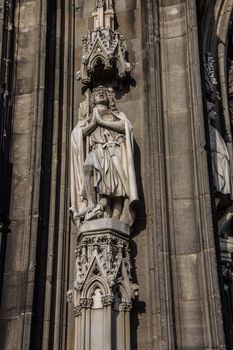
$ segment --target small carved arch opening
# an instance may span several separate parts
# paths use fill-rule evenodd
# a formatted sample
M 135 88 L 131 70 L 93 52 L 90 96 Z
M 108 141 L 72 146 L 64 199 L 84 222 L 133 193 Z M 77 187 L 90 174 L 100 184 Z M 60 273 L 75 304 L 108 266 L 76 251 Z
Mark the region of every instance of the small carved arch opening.
M 123 285 L 125 284 L 121 282 L 117 284 L 113 291 L 114 295 L 114 298 L 117 300 L 116 305 L 122 302 L 126 302 L 131 301 L 131 296 L 129 292 L 128 290 L 127 292 L 127 286 Z M 130 289 L 130 286 L 129 287 Z
M 93 83 L 94 87 L 95 87 L 101 84 L 106 85 L 110 84 L 112 81 L 112 77 L 116 77 L 117 75 L 117 69 L 114 60 L 112 60 L 110 65 L 107 61 L 105 57 L 99 55 L 94 58 L 92 62 L 91 67 L 93 67 Z
M 92 292 L 92 296 L 91 296 L 93 301 L 89 316 L 90 328 L 90 336 L 91 346 L 90 348 L 94 350 L 95 349 L 99 350 L 104 348 L 104 344 L 106 343 L 105 335 L 105 331 L 103 326 L 105 322 L 105 317 L 103 304 L 102 297 L 103 296 L 101 288 L 100 288 L 97 283 L 96 285 Z
M 110 294 L 110 290 L 108 286 L 101 276 L 95 276 L 91 278 L 84 288 L 82 295 L 82 297 L 87 298 L 92 298 L 95 293 L 96 289 L 100 290 L 101 295 L 104 296 L 108 295 Z
M 91 63 L 92 70 L 93 69 L 97 69 L 95 68 L 101 67 L 103 70 L 107 64 L 106 58 L 103 56 L 99 54 L 97 54 L 93 59 Z

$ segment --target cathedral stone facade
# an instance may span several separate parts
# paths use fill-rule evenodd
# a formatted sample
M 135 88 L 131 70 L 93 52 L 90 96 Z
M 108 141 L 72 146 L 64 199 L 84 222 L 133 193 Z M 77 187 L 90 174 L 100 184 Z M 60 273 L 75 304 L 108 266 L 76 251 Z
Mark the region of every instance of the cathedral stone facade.
M 233 4 L 231 0 L 0 0 L 0 262 L 0 350 L 176 350 L 233 349 L 233 151 L 232 146 L 233 126 Z

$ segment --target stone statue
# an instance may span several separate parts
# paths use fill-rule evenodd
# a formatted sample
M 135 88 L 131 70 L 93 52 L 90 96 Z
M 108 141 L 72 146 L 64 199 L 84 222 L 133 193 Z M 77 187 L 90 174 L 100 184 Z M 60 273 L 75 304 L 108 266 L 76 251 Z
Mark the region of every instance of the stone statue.
M 227 147 L 225 142 L 220 132 L 211 124 L 215 121 L 217 113 L 216 114 L 215 109 L 214 103 L 207 101 L 207 108 L 209 120 L 210 149 L 211 153 L 212 165 L 213 178 L 214 188 L 216 192 L 215 195 L 216 206 L 219 212 L 218 225 L 218 232 L 220 236 L 224 236 L 227 233 L 232 231 L 233 206 L 231 199 L 231 180 L 230 163 L 230 159 Z
M 212 168 L 214 180 L 214 186 L 216 193 L 226 195 L 231 193 L 231 185 L 230 164 L 230 160 L 228 152 L 227 147 L 223 138 L 220 133 L 212 124 L 215 120 L 217 114 L 214 109 L 214 103 L 207 101 L 207 108 L 209 120 L 210 142 L 210 147 L 212 162 Z
M 131 226 L 133 222 L 134 217 L 132 209 L 132 205 L 138 198 L 135 174 L 133 154 L 133 132 L 131 124 L 123 112 L 118 111 L 115 106 L 115 102 L 112 91 L 102 86 L 93 89 L 92 95 L 89 90 L 86 93 L 86 100 L 80 104 L 79 113 L 79 120 L 71 135 L 71 210 L 74 222 L 78 222 L 86 221 L 103 217 L 110 218 L 122 221 Z

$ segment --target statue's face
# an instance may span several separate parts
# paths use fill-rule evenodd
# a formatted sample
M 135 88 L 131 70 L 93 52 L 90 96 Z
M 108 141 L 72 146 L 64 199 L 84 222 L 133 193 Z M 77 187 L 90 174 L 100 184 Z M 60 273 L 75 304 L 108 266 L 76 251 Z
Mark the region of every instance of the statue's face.
M 101 91 L 97 91 L 95 94 L 95 103 L 98 104 L 103 104 L 107 105 L 108 103 L 108 98 L 107 93 L 103 90 L 104 91 L 99 90 Z
M 215 105 L 211 102 L 207 102 L 207 106 L 208 116 L 210 120 L 211 121 L 215 121 L 216 119 L 217 113 L 215 111 Z
M 211 121 L 215 121 L 216 119 L 216 117 L 217 113 L 213 110 L 215 109 L 211 109 L 208 114 L 209 118 Z

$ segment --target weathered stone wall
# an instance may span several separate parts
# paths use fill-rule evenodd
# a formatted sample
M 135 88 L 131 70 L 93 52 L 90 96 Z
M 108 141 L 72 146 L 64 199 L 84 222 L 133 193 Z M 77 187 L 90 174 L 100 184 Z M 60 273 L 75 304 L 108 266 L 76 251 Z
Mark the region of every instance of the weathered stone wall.
M 199 63 L 199 56 L 195 1 L 167 0 L 154 1 L 116 0 L 117 20 L 120 32 L 125 36 L 130 62 L 134 64 L 131 86 L 126 86 L 116 95 L 118 108 L 124 112 L 133 124 L 135 137 L 135 159 L 140 200 L 137 210 L 137 218 L 132 234 L 131 250 L 133 258 L 133 278 L 139 285 L 139 297 L 134 303 L 131 322 L 132 349 L 224 349 L 221 313 L 206 157 L 203 147 L 205 143 Z M 76 236 L 74 228 L 69 221 L 69 141 L 71 132 L 77 121 L 78 106 L 83 99 L 80 82 L 74 81 L 74 76 L 80 67 L 82 36 L 92 24 L 91 14 L 95 6 L 95 0 L 64 1 L 17 1 L 16 22 L 17 33 L 15 52 L 15 91 L 12 151 L 13 172 L 11 214 L 12 225 L 8 240 L 0 326 L 0 344 L 5 349 L 29 349 L 30 344 L 32 349 L 72 349 L 74 338 L 74 319 L 72 306 L 66 306 L 65 295 L 67 290 L 72 287 Z
M 22 1 L 16 5 L 15 24 L 16 29 L 15 46 L 14 85 L 14 122 L 12 134 L 12 145 L 11 156 L 13 167 L 10 216 L 11 222 L 11 231 L 8 235 L 2 300 L 1 301 L 1 336 L 1 348 L 8 349 L 29 349 L 30 337 L 30 326 L 32 315 L 32 311 L 36 254 L 36 247 L 38 216 L 41 147 L 43 106 L 44 75 L 40 73 L 43 71 L 45 51 L 45 2 L 31 1 Z
M 153 125 L 154 135 L 149 130 L 150 140 L 148 151 L 154 150 L 152 156 L 154 160 L 154 183 L 150 187 L 155 197 L 152 201 L 156 207 L 148 209 L 152 217 L 150 253 L 151 261 L 150 266 L 155 280 L 151 287 L 151 300 L 154 317 L 154 323 L 151 328 L 155 348 L 176 348 L 183 349 L 221 348 L 224 344 L 221 313 L 220 295 L 218 291 L 218 283 L 215 248 L 210 197 L 206 154 L 203 149 L 206 142 L 205 137 L 200 75 L 198 38 L 195 1 L 159 1 L 158 6 L 148 3 L 149 29 L 149 44 L 147 48 L 149 53 L 149 112 Z

